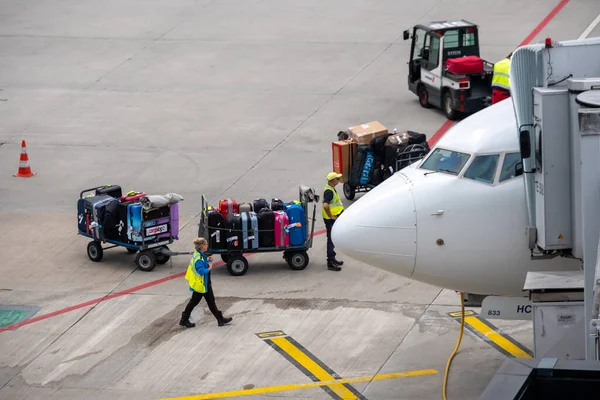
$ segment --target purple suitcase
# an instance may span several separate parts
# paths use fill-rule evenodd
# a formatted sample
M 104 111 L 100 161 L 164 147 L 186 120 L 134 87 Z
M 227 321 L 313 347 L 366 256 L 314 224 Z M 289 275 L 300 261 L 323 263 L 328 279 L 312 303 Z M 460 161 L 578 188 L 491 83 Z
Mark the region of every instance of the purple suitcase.
M 179 224 L 179 203 L 173 203 L 170 207 L 170 212 L 171 232 L 171 236 L 176 240 L 178 240 Z

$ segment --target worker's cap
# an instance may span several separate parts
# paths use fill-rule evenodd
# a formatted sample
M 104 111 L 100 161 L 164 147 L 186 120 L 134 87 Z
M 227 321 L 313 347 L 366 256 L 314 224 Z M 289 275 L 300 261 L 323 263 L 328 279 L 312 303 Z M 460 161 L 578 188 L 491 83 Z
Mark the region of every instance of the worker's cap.
M 335 172 L 330 172 L 327 176 L 327 180 L 330 181 L 337 178 L 341 178 L 342 176 L 343 175 Z

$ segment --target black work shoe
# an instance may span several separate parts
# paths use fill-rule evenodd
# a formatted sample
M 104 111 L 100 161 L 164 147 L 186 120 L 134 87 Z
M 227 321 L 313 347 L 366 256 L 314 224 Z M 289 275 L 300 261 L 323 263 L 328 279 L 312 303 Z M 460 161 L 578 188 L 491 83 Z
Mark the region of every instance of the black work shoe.
M 333 264 L 338 265 L 336 266 L 340 266 L 344 264 L 344 262 L 343 261 L 333 260 Z
M 195 323 L 190 322 L 189 319 L 189 315 L 187 315 L 184 313 L 182 313 L 182 317 L 180 320 L 179 325 L 182 326 L 189 328 L 195 327 Z
M 232 317 L 221 317 L 223 318 L 218 321 L 218 326 L 222 326 L 231 322 L 232 321 Z
M 341 267 L 340 267 L 333 262 L 328 262 L 327 265 L 328 270 L 339 271 L 341 271 Z

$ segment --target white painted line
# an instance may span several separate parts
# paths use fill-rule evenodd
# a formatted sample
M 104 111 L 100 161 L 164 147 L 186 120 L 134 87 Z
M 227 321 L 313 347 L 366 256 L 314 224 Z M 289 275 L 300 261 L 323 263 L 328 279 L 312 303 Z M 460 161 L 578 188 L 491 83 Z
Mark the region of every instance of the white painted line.
M 600 22 L 600 13 L 590 24 L 584 31 L 580 36 L 578 39 L 579 40 L 587 38 L 587 37 L 594 29 Z

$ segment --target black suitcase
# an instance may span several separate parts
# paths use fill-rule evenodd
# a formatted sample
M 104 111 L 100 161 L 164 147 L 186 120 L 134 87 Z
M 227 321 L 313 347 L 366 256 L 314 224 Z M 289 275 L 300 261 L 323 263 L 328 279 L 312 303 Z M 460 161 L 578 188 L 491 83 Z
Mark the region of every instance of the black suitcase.
M 265 198 L 261 198 L 259 199 L 255 199 L 253 202 L 253 211 L 257 213 L 262 209 L 265 208 L 269 208 L 269 205 Z
M 100 187 L 96 188 L 96 196 L 101 195 L 108 195 L 115 198 L 120 198 L 122 195 L 122 190 L 120 186 L 116 185 L 107 185 Z
M 271 210 L 276 211 L 281 211 L 284 209 L 282 200 L 277 198 L 273 198 L 271 202 Z
M 259 247 L 275 247 L 275 243 L 274 228 L 275 219 L 273 210 L 263 208 L 257 215 L 258 219 L 259 239 Z
M 117 207 L 117 211 L 118 225 L 117 230 L 119 234 L 119 240 L 125 243 L 131 243 L 128 237 L 127 232 L 129 227 L 128 223 L 127 206 L 132 202 L 126 202 L 122 203 L 118 203 Z
M 409 138 L 408 144 L 418 144 L 427 143 L 427 138 L 425 134 L 415 132 L 411 131 L 407 131 Z
M 142 211 L 144 220 L 150 220 L 162 218 L 171 216 L 170 215 L 170 207 L 168 206 L 164 206 L 156 209 L 153 209 L 147 212 L 143 210 Z
M 240 250 L 243 248 L 242 233 L 242 220 L 240 214 L 227 214 L 225 221 L 225 226 L 227 246 L 227 250 Z
M 227 237 L 225 231 L 225 217 L 219 212 L 213 209 L 207 212 L 208 236 L 206 239 L 209 240 L 209 249 L 226 249 Z
M 102 223 L 104 230 L 105 238 L 113 240 L 120 240 L 119 227 L 119 222 L 118 207 L 120 203 L 117 201 L 108 202 L 105 208 L 104 217 Z

